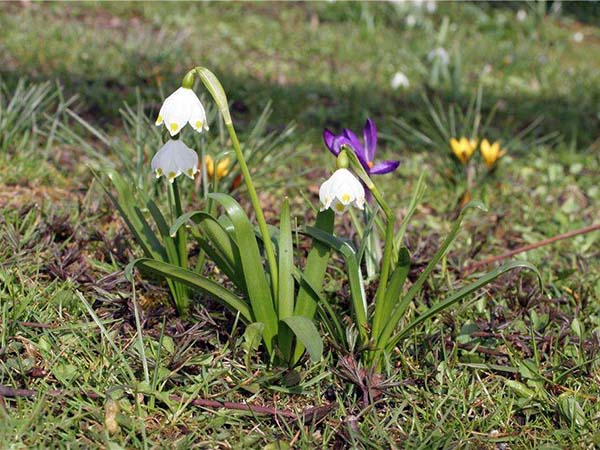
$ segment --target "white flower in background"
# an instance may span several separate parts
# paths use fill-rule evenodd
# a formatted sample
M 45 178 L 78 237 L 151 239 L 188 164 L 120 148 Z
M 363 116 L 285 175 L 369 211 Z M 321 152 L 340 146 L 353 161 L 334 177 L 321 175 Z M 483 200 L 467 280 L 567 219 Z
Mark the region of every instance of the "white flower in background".
M 208 129 L 205 110 L 199 99 L 192 89 L 181 87 L 167 97 L 162 106 L 155 124 L 159 126 L 164 123 L 168 130 L 171 136 L 176 135 L 188 122 L 196 131 L 201 132 Z
M 582 42 L 584 39 L 584 34 L 581 32 L 578 32 L 574 33 L 572 38 L 573 40 L 574 41 L 578 43 Z
M 438 60 L 440 61 L 442 65 L 447 66 L 449 63 L 450 58 L 448 52 L 442 47 L 437 47 L 429 52 L 427 57 L 429 61 L 434 61 Z
M 338 214 L 345 212 L 350 205 L 362 210 L 365 202 L 365 192 L 364 188 L 358 179 L 347 169 L 339 169 L 334 172 L 330 178 L 321 185 L 319 192 L 319 196 L 322 206 L 321 211 L 331 208 Z
M 394 75 L 391 81 L 391 85 L 392 89 L 396 90 L 401 87 L 403 88 L 407 88 L 410 86 L 410 82 L 405 74 L 399 71 L 394 74 Z
M 527 16 L 528 16 L 526 11 L 522 9 L 519 9 L 516 15 L 517 20 L 520 22 L 524 22 L 527 18 Z
M 406 25 L 410 28 L 412 28 L 416 25 L 417 21 L 416 17 L 415 16 L 411 14 L 412 15 L 408 15 L 405 20 Z
M 151 168 L 155 173 L 157 178 L 163 175 L 172 183 L 177 176 L 184 174 L 192 179 L 198 170 L 198 157 L 197 153 L 180 140 L 174 140 L 170 139 L 154 156 L 151 163 Z
M 436 11 L 437 7 L 437 4 L 435 0 L 412 0 L 410 3 L 412 4 L 413 8 L 418 9 L 425 9 L 428 13 L 432 13 Z

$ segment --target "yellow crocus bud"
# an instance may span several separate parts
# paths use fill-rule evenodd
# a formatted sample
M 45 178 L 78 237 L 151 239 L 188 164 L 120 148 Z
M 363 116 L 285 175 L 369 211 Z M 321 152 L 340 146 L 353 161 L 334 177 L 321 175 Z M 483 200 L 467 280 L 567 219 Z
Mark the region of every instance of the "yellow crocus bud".
M 466 164 L 476 149 L 478 141 L 474 139 L 468 139 L 465 137 L 461 137 L 460 141 L 455 138 L 450 138 L 450 146 L 452 150 L 455 155 L 461 162 L 461 163 Z
M 487 139 L 483 139 L 481 143 L 480 148 L 481 154 L 487 167 L 490 168 L 497 162 L 497 160 L 506 154 L 506 149 L 501 149 L 499 140 L 492 144 L 491 145 Z
M 230 161 L 229 157 L 219 161 L 216 167 L 216 176 L 219 181 L 228 174 L 229 170 Z M 206 169 L 208 177 L 211 179 L 215 176 L 215 167 L 214 160 L 211 155 L 206 155 L 205 158 Z

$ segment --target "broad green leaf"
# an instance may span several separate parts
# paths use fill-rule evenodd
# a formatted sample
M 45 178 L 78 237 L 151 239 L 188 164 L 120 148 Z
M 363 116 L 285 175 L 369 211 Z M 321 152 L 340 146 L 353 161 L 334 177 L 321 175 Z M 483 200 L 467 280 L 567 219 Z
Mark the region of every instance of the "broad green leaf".
M 294 266 L 293 256 L 293 245 L 289 201 L 287 196 L 283 202 L 280 218 L 280 230 L 278 244 L 278 277 L 279 275 L 277 306 L 277 313 L 280 320 L 293 315 L 294 311 L 294 279 L 292 275 L 292 270 Z M 287 362 L 291 357 L 293 338 L 291 331 L 285 327 L 280 327 L 278 339 L 279 341 L 279 348 Z
M 327 329 L 330 335 L 335 338 L 336 342 L 343 343 L 346 338 L 345 329 L 331 305 L 327 299 L 297 268 L 294 268 L 294 277 L 301 289 L 306 290 L 314 301 L 316 301 L 318 309 L 320 307 L 320 320 Z M 297 346 L 296 351 L 300 347 L 302 351 L 295 353 L 294 365 L 302 355 L 304 348 L 301 343 L 297 342 Z M 312 320 L 312 317 L 303 316 L 308 318 Z
M 310 319 L 314 317 L 319 300 L 326 271 L 331 252 L 328 246 L 315 239 L 309 252 L 306 261 L 302 278 L 304 282 L 299 283 L 299 288 L 296 300 L 294 315 L 306 317 Z M 330 209 L 317 213 L 315 228 L 329 234 L 333 233 L 334 221 L 334 212 Z M 300 358 L 304 351 L 304 347 L 298 342 L 295 349 L 292 364 L 295 364 Z
M 558 402 L 559 409 L 562 415 L 566 418 L 570 425 L 578 427 L 583 427 L 586 422 L 586 416 L 584 410 L 571 392 L 565 392 L 558 397 Z
M 504 380 L 505 384 L 515 392 L 523 399 L 530 400 L 536 397 L 535 391 L 531 389 L 524 384 L 520 382 L 513 380 Z
M 143 258 L 134 261 L 129 264 L 126 269 L 126 275 L 130 278 L 133 267 L 138 267 L 161 276 L 174 280 L 201 291 L 210 294 L 227 306 L 236 312 L 239 312 L 246 322 L 252 322 L 254 318 L 250 309 L 244 301 L 219 284 L 190 270 L 186 269 L 161 261 Z
M 308 318 L 301 316 L 292 316 L 281 319 L 294 333 L 299 341 L 304 345 L 312 360 L 314 362 L 318 361 L 321 357 L 323 350 L 323 342 L 313 322 Z
M 260 322 L 254 322 L 247 326 L 243 336 L 244 338 L 244 342 L 243 346 L 245 353 L 245 358 L 246 366 L 250 368 L 250 358 L 254 352 L 256 352 L 261 342 L 264 328 L 264 324 Z
M 213 193 L 209 196 L 224 207 L 234 227 L 237 242 L 247 290 L 253 314 L 256 320 L 265 324 L 263 336 L 268 351 L 271 355 L 273 348 L 273 339 L 277 334 L 279 325 L 271 293 L 271 289 L 265 274 L 265 270 L 253 228 L 244 211 L 235 199 L 225 194 L 219 193 Z
M 501 275 L 513 269 L 524 268 L 531 270 L 537 275 L 540 286 L 542 285 L 541 275 L 535 266 L 525 261 L 513 261 L 497 268 L 482 276 L 474 282 L 464 287 L 452 294 L 444 300 L 433 306 L 413 320 L 396 335 L 390 339 L 386 346 L 388 350 L 393 349 L 396 344 L 412 330 L 420 324 L 450 307 L 474 292 L 493 281 Z M 382 345 L 386 343 L 385 341 L 379 341 Z

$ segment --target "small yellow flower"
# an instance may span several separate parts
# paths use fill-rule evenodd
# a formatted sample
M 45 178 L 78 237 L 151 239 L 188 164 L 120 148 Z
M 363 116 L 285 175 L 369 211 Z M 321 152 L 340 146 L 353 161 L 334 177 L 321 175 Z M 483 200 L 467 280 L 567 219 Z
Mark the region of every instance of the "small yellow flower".
M 474 139 L 468 139 L 465 137 L 463 137 L 459 140 L 452 138 L 450 140 L 450 145 L 452 150 L 455 155 L 461 162 L 461 163 L 466 164 L 472 155 L 475 151 L 477 147 L 478 141 Z
M 480 148 L 481 154 L 487 167 L 490 168 L 497 162 L 497 160 L 506 154 L 506 149 L 501 149 L 499 140 L 492 144 L 491 145 L 487 139 L 483 139 L 481 143 Z
M 216 175 L 218 180 L 220 180 L 228 174 L 229 170 L 230 162 L 230 158 L 226 158 L 219 161 L 216 167 Z M 205 160 L 206 168 L 208 177 L 212 179 L 215 174 L 215 167 L 214 160 L 211 155 L 206 155 Z

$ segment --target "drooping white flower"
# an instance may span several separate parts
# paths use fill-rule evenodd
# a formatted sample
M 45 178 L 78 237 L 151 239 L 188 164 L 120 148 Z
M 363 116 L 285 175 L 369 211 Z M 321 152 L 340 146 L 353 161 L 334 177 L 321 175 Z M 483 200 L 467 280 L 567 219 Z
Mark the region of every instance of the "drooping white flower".
M 181 87 L 165 99 L 155 123 L 158 127 L 164 123 L 168 130 L 171 136 L 176 135 L 188 122 L 196 131 L 201 132 L 208 129 L 205 110 L 199 99 L 192 89 Z
M 519 9 L 516 15 L 517 20 L 520 22 L 524 22 L 527 18 L 528 15 L 526 11 L 522 9 Z
M 433 62 L 437 60 L 439 60 L 443 66 L 447 66 L 448 65 L 450 61 L 450 57 L 447 51 L 442 47 L 437 47 L 429 52 L 427 56 L 428 60 Z
M 322 204 L 321 211 L 331 208 L 338 214 L 345 212 L 350 205 L 362 210 L 365 202 L 365 192 L 364 188 L 358 179 L 347 169 L 339 169 L 334 172 L 330 178 L 321 185 L 319 192 L 320 203 Z
M 192 179 L 198 170 L 198 157 L 197 153 L 180 140 L 174 140 L 170 139 L 155 155 L 152 160 L 151 165 L 152 169 L 155 173 L 157 178 L 164 175 L 172 183 L 177 176 L 184 174 Z
M 405 74 L 399 71 L 395 73 L 391 81 L 391 85 L 392 89 L 396 90 L 401 87 L 403 88 L 407 88 L 410 86 L 410 82 Z

